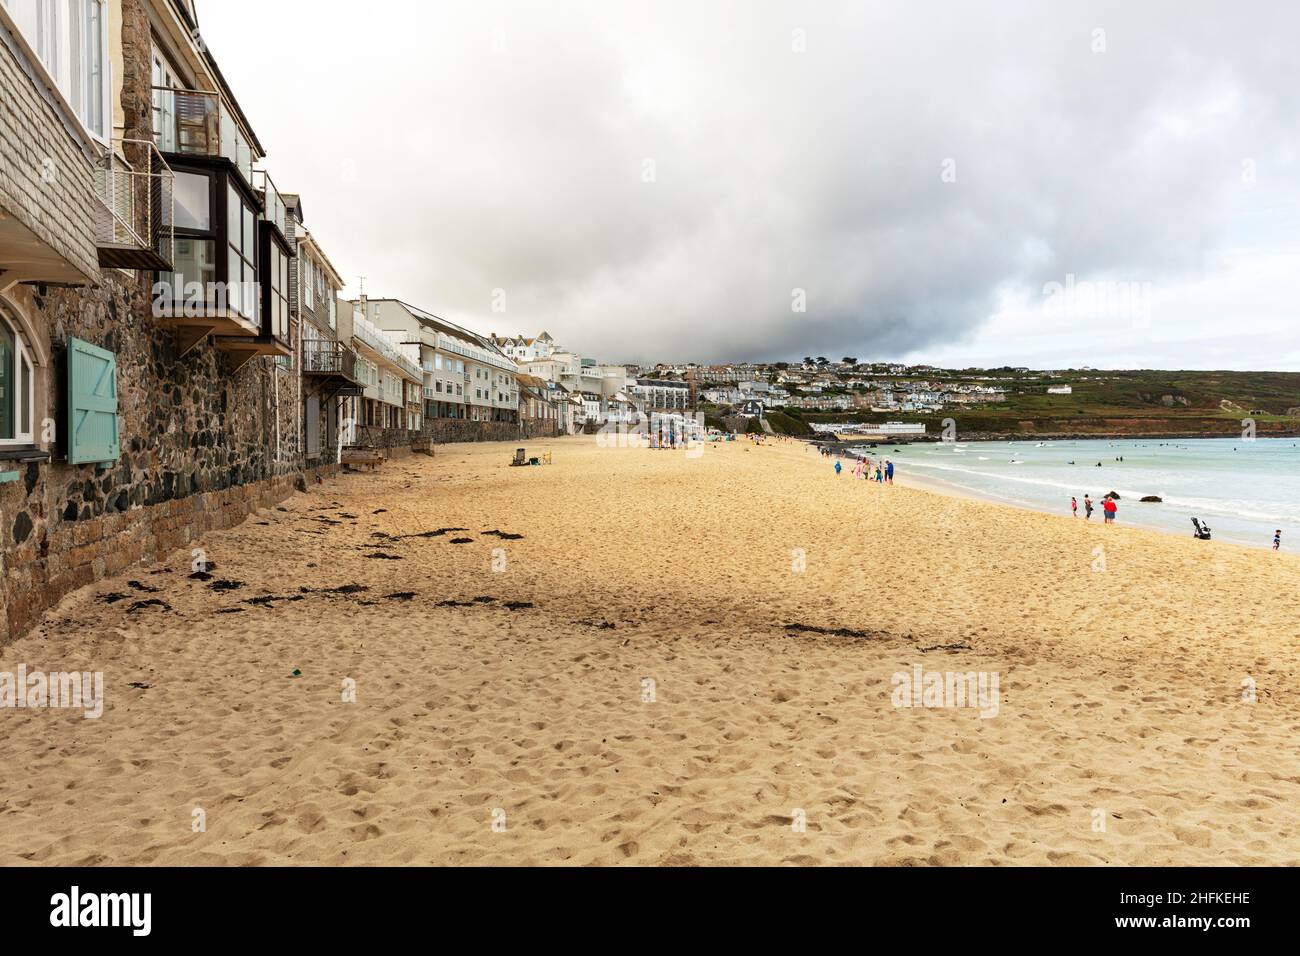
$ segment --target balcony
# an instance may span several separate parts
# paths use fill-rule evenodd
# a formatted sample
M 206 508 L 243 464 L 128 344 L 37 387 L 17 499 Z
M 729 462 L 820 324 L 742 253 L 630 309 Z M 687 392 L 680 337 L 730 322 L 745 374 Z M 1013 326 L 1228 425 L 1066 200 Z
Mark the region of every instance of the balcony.
M 354 319 L 353 337 L 377 356 L 417 382 L 422 382 L 423 374 L 416 362 L 405 356 L 394 342 L 368 320 L 359 315 Z
M 302 374 L 327 396 L 361 394 L 362 386 L 357 376 L 355 351 L 332 339 L 309 338 L 302 341 Z
M 95 182 L 99 205 L 95 211 L 95 237 L 100 267 L 170 272 L 174 261 L 174 174 L 154 144 L 145 140 L 114 140 L 95 168 Z
M 230 162 L 249 185 L 253 184 L 253 161 L 259 154 L 252 137 L 244 126 L 237 112 L 220 93 L 155 86 L 153 92 L 154 130 L 158 149 L 164 154 L 211 159 L 224 159 Z
M 252 184 L 254 189 L 261 197 L 264 209 L 264 220 L 276 227 L 282 237 L 288 237 L 287 218 L 287 210 L 282 198 L 266 171 L 262 170 L 254 170 Z

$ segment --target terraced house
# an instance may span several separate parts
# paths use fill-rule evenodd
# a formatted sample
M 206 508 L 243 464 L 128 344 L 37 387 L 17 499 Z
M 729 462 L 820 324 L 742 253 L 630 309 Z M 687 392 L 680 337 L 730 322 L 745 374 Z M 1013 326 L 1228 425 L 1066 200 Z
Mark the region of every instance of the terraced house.
M 0 449 L 0 642 L 18 633 L 65 593 L 136 562 L 184 547 L 205 530 L 238 522 L 253 508 L 283 497 L 303 480 L 299 375 L 289 306 L 291 245 L 285 204 L 262 166 L 264 149 L 203 41 L 193 0 L 0 0 Z
M 423 418 L 420 393 L 423 377 L 417 361 L 403 344 L 402 336 L 384 328 L 372 320 L 373 313 L 363 300 L 345 303 L 343 331 L 349 336 L 357 357 L 356 374 L 360 390 L 358 397 L 346 401 L 343 412 L 345 429 L 344 444 L 361 449 L 386 449 L 409 445 L 420 434 Z
M 347 399 L 362 396 L 363 388 L 357 375 L 357 356 L 349 338 L 339 339 L 340 293 L 345 283 L 313 235 L 304 224 L 302 199 L 297 194 L 284 196 L 288 212 L 289 241 L 295 253 L 290 262 L 290 301 L 291 331 L 297 344 L 300 367 L 302 449 L 307 462 L 340 462 L 345 429 L 344 405 Z
M 392 335 L 422 372 L 423 435 L 435 441 L 511 439 L 519 436 L 520 391 L 516 377 L 517 365 L 482 336 L 410 304 L 396 299 L 369 299 L 360 304 L 372 323 Z

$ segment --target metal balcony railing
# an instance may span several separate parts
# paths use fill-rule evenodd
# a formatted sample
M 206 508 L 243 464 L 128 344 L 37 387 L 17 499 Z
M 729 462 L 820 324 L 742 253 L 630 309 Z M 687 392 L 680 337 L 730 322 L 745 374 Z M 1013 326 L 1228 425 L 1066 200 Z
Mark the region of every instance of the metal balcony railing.
M 157 145 L 161 152 L 212 158 L 223 157 L 233 163 L 249 186 L 253 184 L 252 164 L 256 156 L 251 137 L 235 111 L 220 93 L 155 86 L 153 90 L 154 129 Z
M 267 172 L 263 170 L 254 170 L 254 178 L 253 185 L 254 189 L 262 194 L 265 219 L 275 225 L 282 236 L 287 236 L 287 210 L 282 198 Z
M 99 205 L 96 210 L 95 235 L 100 265 L 106 267 L 170 272 L 174 261 L 174 174 L 153 142 L 130 139 L 115 139 L 95 167 L 95 182 Z
M 341 375 L 355 380 L 356 364 L 356 357 L 353 350 L 336 341 L 325 339 L 303 339 L 302 371 L 306 374 Z

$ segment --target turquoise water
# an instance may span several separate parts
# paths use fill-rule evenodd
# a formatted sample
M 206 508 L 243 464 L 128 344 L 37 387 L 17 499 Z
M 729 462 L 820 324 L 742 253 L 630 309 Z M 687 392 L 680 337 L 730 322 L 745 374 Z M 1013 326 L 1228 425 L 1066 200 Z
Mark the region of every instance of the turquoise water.
M 1192 515 L 1211 525 L 1214 539 L 1271 548 L 1274 529 L 1282 529 L 1283 550 L 1300 550 L 1300 439 L 1186 439 L 1177 441 L 1143 440 L 1100 440 L 930 443 L 895 446 L 885 443 L 864 452 L 874 458 L 884 455 L 894 460 L 900 477 L 909 473 L 987 497 L 1035 509 L 1069 516 L 1071 495 L 1078 497 L 1081 521 L 1084 493 L 1090 494 L 1097 506 L 1092 520 L 1101 521 L 1100 498 L 1112 490 L 1121 496 L 1117 521 L 1192 536 Z M 1163 503 L 1140 503 L 1140 497 L 1159 495 Z

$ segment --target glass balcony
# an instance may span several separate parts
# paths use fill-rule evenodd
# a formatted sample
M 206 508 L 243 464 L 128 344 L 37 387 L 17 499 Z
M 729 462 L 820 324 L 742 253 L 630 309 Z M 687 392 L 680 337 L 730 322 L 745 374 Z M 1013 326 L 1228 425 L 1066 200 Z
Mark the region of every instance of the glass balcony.
M 262 170 L 254 170 L 252 184 L 255 190 L 261 193 L 264 205 L 264 218 L 275 225 L 282 236 L 287 236 L 287 210 L 282 198 L 266 171 Z
M 246 182 L 251 186 L 253 182 L 253 162 L 257 155 L 251 137 L 240 122 L 237 114 L 219 93 L 163 87 L 153 87 L 154 130 L 157 147 L 162 153 L 210 158 L 223 157 L 235 165 Z

